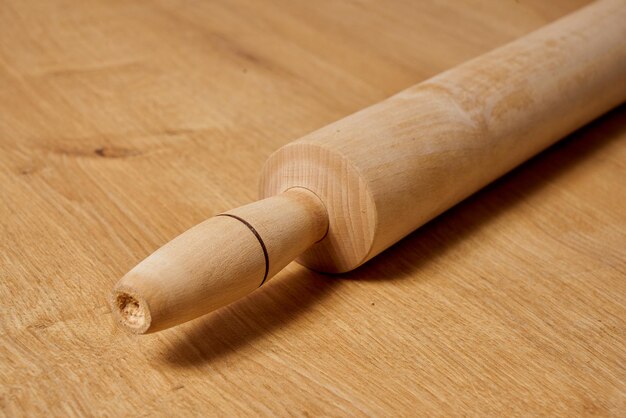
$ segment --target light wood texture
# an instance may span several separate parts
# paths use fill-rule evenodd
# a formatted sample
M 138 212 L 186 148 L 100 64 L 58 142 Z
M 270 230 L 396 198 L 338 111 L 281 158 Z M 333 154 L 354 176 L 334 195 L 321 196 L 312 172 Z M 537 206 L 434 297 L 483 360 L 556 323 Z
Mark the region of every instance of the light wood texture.
M 262 196 L 278 195 L 222 214 L 240 222 L 230 230 L 232 223 L 219 218 L 206 221 L 159 249 L 122 278 L 113 291 L 112 309 L 120 324 L 137 333 L 162 330 L 213 311 L 250 293 L 300 255 L 299 261 L 317 271 L 335 273 L 353 270 L 442 212 L 569 133 L 626 100 L 626 24 L 626 8 L 621 0 L 600 0 L 515 41 L 403 91 L 386 100 L 332 124 L 278 150 L 265 165 L 260 187 Z M 249 233 L 240 231 L 243 223 Z
M 326 235 L 328 228 L 328 217 L 325 207 L 318 197 L 309 190 L 297 187 L 290 189 L 279 195 L 246 205 L 211 218 L 197 225 L 157 250 L 127 273 L 116 285 L 111 296 L 112 312 L 120 324 L 133 333 L 143 333 L 159 331 L 198 317 L 230 303 L 247 295 L 261 286 L 304 251 Z
M 139 260 L 207 217 L 255 200 L 262 163 L 280 146 L 540 27 L 588 3 L 583 0 L 366 2 L 222 1 L 209 2 L 88 0 L 80 2 L 19 0 L 0 4 L 0 329 L 0 407 L 5 415 L 260 415 L 521 415 L 526 414 L 623 416 L 626 402 L 626 214 L 626 110 L 622 107 L 580 131 L 451 210 L 358 269 L 341 277 L 317 274 L 293 263 L 258 292 L 213 314 L 168 331 L 139 338 L 127 335 L 115 325 L 106 296 L 113 284 Z
M 307 187 L 321 197 L 329 213 L 330 226 L 327 236 L 298 260 L 317 271 L 338 273 L 354 269 L 458 202 L 556 141 L 626 100 L 626 8 L 623 0 L 601 0 L 517 40 L 403 91 L 384 101 L 327 126 L 277 151 L 266 164 L 261 181 L 261 195 L 270 196 L 295 186 Z

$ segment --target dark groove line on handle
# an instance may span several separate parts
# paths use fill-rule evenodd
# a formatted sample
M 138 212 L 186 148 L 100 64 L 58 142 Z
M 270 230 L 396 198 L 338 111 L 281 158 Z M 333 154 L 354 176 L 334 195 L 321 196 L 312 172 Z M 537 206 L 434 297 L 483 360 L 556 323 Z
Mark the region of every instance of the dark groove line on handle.
M 266 282 L 269 270 L 269 258 L 267 250 L 265 245 L 261 237 L 254 227 L 249 223 L 245 220 L 235 215 L 230 214 L 226 213 L 215 215 L 218 216 L 225 216 L 230 217 L 237 220 L 241 222 L 250 229 L 250 231 L 254 234 L 261 246 L 264 255 L 265 261 L 265 271 L 263 279 L 259 286 L 260 287 Z

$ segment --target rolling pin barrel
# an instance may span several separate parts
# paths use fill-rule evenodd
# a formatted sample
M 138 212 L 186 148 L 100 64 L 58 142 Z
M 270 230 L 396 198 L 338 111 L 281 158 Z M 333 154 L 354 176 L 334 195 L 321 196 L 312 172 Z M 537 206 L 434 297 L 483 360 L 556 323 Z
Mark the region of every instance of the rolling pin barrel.
M 354 269 L 444 211 L 566 135 L 626 100 L 626 2 L 622 0 L 601 0 L 520 39 L 441 74 L 304 137 L 276 151 L 264 165 L 260 185 L 262 200 L 207 220 L 158 250 L 123 277 L 112 293 L 113 314 L 125 328 L 135 333 L 154 332 L 189 320 L 247 295 L 298 256 L 298 261 L 315 270 L 338 273 Z
M 606 0 L 597 2 L 515 41 L 445 72 L 306 136 L 280 149 L 269 158 L 262 173 L 261 196 L 270 196 L 295 185 L 307 187 L 322 198 L 329 212 L 330 226 L 327 237 L 306 252 L 298 261 L 314 270 L 337 273 L 354 269 L 436 216 L 563 137 L 626 100 L 626 2 L 622 0 Z

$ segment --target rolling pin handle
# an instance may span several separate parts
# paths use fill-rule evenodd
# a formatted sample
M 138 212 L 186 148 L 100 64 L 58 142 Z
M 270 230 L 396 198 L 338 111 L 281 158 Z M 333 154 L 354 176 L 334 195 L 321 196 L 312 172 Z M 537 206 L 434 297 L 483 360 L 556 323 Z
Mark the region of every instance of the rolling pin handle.
M 112 311 L 117 321 L 130 332 L 140 334 L 158 331 L 188 321 L 232 302 L 254 291 L 315 243 L 324 237 L 328 228 L 328 217 L 324 204 L 314 193 L 304 188 L 292 188 L 279 195 L 264 199 L 213 217 L 193 227 L 159 249 L 140 263 L 122 278 L 113 290 L 111 298 Z

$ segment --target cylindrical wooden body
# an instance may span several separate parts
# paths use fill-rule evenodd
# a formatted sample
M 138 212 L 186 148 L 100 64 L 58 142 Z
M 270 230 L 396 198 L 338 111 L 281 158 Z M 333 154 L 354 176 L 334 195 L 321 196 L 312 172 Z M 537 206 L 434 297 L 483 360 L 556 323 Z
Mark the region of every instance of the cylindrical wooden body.
M 626 100 L 626 0 L 602 0 L 516 41 L 441 74 L 287 145 L 272 155 L 264 167 L 260 187 L 262 197 L 274 195 L 294 186 L 305 187 L 317 194 L 326 206 L 330 223 L 327 236 L 307 251 L 298 261 L 314 269 L 329 272 L 344 272 L 357 267 L 434 217 L 553 143 Z

